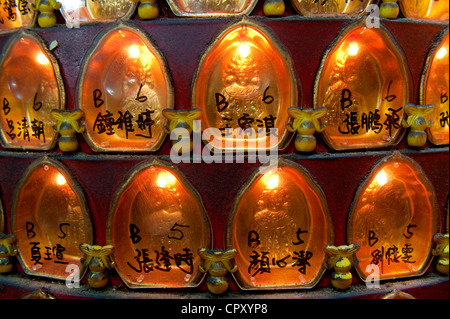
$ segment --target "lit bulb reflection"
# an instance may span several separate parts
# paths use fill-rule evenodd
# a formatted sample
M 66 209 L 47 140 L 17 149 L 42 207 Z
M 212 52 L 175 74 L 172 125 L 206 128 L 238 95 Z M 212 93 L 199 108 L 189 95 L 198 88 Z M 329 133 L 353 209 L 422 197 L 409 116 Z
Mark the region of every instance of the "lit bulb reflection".
M 139 46 L 137 45 L 131 45 L 128 49 L 128 53 L 130 58 L 135 59 L 139 58 Z
M 42 52 L 40 53 L 36 56 L 36 60 L 39 64 L 44 65 L 48 64 L 49 62 L 49 61 L 45 55 Z
M 279 184 L 279 175 L 276 173 L 268 173 L 264 178 L 264 182 L 266 186 L 266 189 L 272 190 L 273 189 L 278 188 Z
M 437 51 L 436 56 L 437 59 L 441 59 L 445 58 L 448 54 L 448 52 L 447 48 L 443 47 L 441 48 Z
M 60 173 L 58 173 L 55 180 L 57 185 L 62 186 L 66 184 L 67 182 L 66 178 Z
M 374 180 L 379 186 L 384 186 L 388 181 L 388 177 L 384 170 L 381 170 L 376 176 Z
M 169 172 L 165 171 L 159 173 L 156 183 L 158 187 L 163 188 L 168 186 L 172 186 L 176 180 L 174 175 Z
M 358 43 L 354 42 L 353 42 L 349 44 L 348 53 L 351 56 L 355 56 L 357 55 L 359 51 L 359 47 Z
M 246 43 L 241 43 L 238 48 L 238 54 L 241 58 L 245 58 L 249 56 L 250 54 L 250 46 Z

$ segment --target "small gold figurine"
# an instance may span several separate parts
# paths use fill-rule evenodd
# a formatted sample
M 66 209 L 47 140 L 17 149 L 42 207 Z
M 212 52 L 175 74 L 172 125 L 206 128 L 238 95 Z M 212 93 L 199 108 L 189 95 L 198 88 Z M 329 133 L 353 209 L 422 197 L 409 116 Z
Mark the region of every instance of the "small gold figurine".
M 14 245 L 15 239 L 14 235 L 4 234 L 0 233 L 0 273 L 7 273 L 11 271 L 13 267 L 12 259 L 11 257 L 16 255 L 17 251 Z
M 164 128 L 165 132 L 168 134 L 177 129 L 186 129 L 189 134 L 193 132 L 198 132 L 200 128 L 196 128 L 193 121 L 199 118 L 201 114 L 201 109 L 196 108 L 189 110 L 181 110 L 163 109 L 163 116 L 169 120 L 169 125 Z M 184 138 L 181 133 L 178 139 L 173 141 L 173 146 L 177 145 L 178 153 L 182 154 L 185 149 L 192 151 L 193 145 L 191 138 L 187 139 L 185 135 Z
M 265 16 L 283 16 L 285 11 L 285 4 L 283 0 L 265 0 L 264 4 L 263 5 L 263 9 Z
M 297 107 L 291 107 L 288 109 L 288 113 L 294 120 L 293 124 L 287 126 L 288 132 L 298 132 L 295 141 L 295 147 L 297 151 L 304 152 L 312 152 L 316 147 L 316 139 L 314 136 L 315 131 L 320 132 L 324 131 L 325 127 L 319 123 L 318 119 L 322 117 L 326 114 L 327 110 L 326 108 L 308 109 L 301 109 Z
M 217 250 L 199 249 L 198 254 L 199 252 L 200 257 L 204 259 L 204 263 L 199 266 L 199 270 L 204 273 L 208 272 L 209 276 L 207 278 L 207 284 L 208 290 L 212 293 L 217 294 L 221 294 L 227 291 L 229 285 L 228 281 L 226 277 L 227 272 L 233 273 L 237 271 L 238 268 L 236 264 L 233 266 L 231 261 L 235 256 L 237 252 L 237 249 Z
M 115 264 L 111 261 L 109 257 L 113 251 L 113 246 L 109 245 L 105 246 L 93 245 L 86 244 L 82 243 L 84 244 L 80 244 L 80 250 L 88 257 L 80 259 L 83 265 L 89 267 L 88 281 L 89 285 L 93 288 L 102 288 L 107 285 L 109 276 L 108 277 L 107 269 L 112 269 Z
M 156 19 L 159 15 L 159 9 L 156 0 L 132 0 L 134 3 L 138 3 L 140 1 L 140 5 L 138 7 L 138 14 L 141 19 L 144 20 Z
M 36 11 L 39 11 L 38 19 L 38 23 L 41 28 L 46 28 L 54 26 L 56 24 L 57 20 L 54 10 L 59 10 L 60 6 L 61 8 L 61 3 L 56 1 L 57 0 L 37 0 L 35 5 L 32 4 L 32 8 Z
M 380 17 L 384 18 L 393 19 L 397 18 L 399 14 L 400 10 L 398 3 L 397 5 L 397 0 L 383 0 L 381 4 L 380 5 Z
M 83 133 L 86 127 L 80 127 L 78 121 L 83 116 L 83 112 L 80 110 L 68 111 L 60 110 L 56 110 L 52 110 L 51 114 L 57 121 L 56 127 L 54 127 L 55 131 L 61 135 L 58 140 L 58 144 L 61 151 L 66 152 L 72 152 L 77 150 L 78 146 L 78 140 L 75 133 Z
M 351 286 L 352 280 L 351 267 L 357 265 L 359 261 L 354 255 L 360 248 L 360 245 L 356 243 L 348 246 L 344 245 L 336 247 L 337 246 L 325 246 L 325 252 L 329 257 L 324 266 L 328 269 L 333 269 L 331 277 L 331 282 L 333 286 L 337 289 L 347 289 Z
M 437 244 L 436 248 L 432 250 L 432 252 L 433 256 L 438 256 L 438 260 L 436 266 L 437 271 L 443 274 L 449 274 L 449 234 L 442 234 L 440 233 L 435 235 L 433 239 L 436 244 Z
M 434 105 L 431 104 L 423 106 L 422 105 L 407 104 L 405 107 L 405 111 L 408 116 L 407 120 L 402 120 L 402 126 L 405 128 L 410 127 L 410 131 L 407 137 L 407 142 L 409 146 L 422 147 L 426 143 L 427 139 L 427 134 L 425 130 L 430 127 L 433 121 L 427 121 L 428 116 L 434 111 Z

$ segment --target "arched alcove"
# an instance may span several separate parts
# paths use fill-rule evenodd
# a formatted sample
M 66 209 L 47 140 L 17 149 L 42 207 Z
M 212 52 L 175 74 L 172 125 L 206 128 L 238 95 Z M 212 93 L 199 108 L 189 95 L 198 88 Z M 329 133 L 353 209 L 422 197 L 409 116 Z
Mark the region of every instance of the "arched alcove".
M 131 288 L 178 288 L 198 286 L 203 276 L 199 271 L 198 267 L 201 261 L 197 251 L 201 248 L 211 249 L 212 239 L 210 222 L 199 195 L 185 178 L 173 167 L 156 159 L 144 163 L 133 169 L 116 193 L 111 207 L 107 230 L 108 244 L 115 246 L 113 255 L 118 273 L 127 286 Z

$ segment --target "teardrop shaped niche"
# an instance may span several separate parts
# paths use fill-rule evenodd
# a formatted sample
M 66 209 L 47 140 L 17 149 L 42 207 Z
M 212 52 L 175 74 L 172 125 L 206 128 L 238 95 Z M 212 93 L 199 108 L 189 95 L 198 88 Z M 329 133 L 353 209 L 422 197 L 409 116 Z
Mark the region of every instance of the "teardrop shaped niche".
M 434 246 L 433 237 L 439 229 L 438 224 L 439 213 L 434 188 L 417 163 L 395 151 L 394 154 L 383 159 L 373 170 L 357 191 L 351 211 L 349 215 L 347 239 L 349 243 L 358 243 L 362 246 L 355 256 L 360 260 L 356 268 L 360 277 L 364 280 L 373 272 L 379 274 L 379 280 L 418 276 L 426 271 L 432 259 L 431 252 Z
M 89 145 L 94 151 L 103 152 L 152 152 L 160 148 L 165 136 L 164 127 L 166 121 L 162 114 L 162 109 L 173 108 L 173 89 L 164 58 L 142 31 L 122 23 L 118 23 L 99 35 L 83 60 L 77 88 L 77 106 L 84 111 L 84 121 L 86 128 L 84 135 Z
M 58 162 L 46 157 L 32 163 L 19 183 L 15 196 L 12 211 L 12 231 L 17 240 L 16 244 L 19 252 L 19 261 L 26 274 L 63 280 L 67 278 L 66 266 L 72 264 L 79 266 L 81 279 L 86 269 L 79 260 L 85 256 L 78 248 L 81 243 L 93 244 L 93 230 L 84 195 L 67 170 Z
M 203 138 L 208 148 L 222 151 L 268 149 L 286 147 L 290 135 L 286 129 L 286 125 L 288 121 L 287 108 L 293 105 L 298 105 L 298 97 L 299 93 L 296 76 L 291 59 L 288 53 L 269 32 L 254 22 L 243 18 L 241 21 L 232 25 L 222 32 L 204 54 L 198 67 L 193 85 L 192 107 L 203 109 L 202 116 Z
M 387 31 L 382 25 L 378 28 L 366 28 L 364 24 L 359 23 L 346 28 L 325 54 L 316 78 L 314 93 L 314 108 L 327 107 L 327 114 L 319 120 L 326 125 L 323 136 L 327 144 L 334 150 L 367 149 L 375 149 L 389 146 L 398 142 L 403 132 L 401 122 L 404 112 L 403 106 L 410 101 L 412 92 L 409 72 L 404 55 Z
M 423 0 L 420 1 L 399 1 L 399 4 L 403 13 L 405 17 L 409 18 L 413 18 L 435 20 L 449 20 L 449 1 Z
M 248 14 L 252 11 L 256 4 L 257 0 L 221 0 L 217 1 L 203 0 L 167 0 L 169 6 L 176 16 L 197 17 L 212 17 L 233 16 L 245 14 Z
M 313 288 L 321 278 L 325 270 L 323 264 L 326 258 L 324 251 L 325 245 L 333 245 L 334 237 L 333 228 L 324 194 L 304 168 L 297 164 L 280 158 L 277 166 L 266 169 L 261 175 L 258 170 L 243 187 L 235 201 L 227 224 L 226 239 L 227 248 L 235 248 L 238 252 L 235 258 L 238 269 L 233 275 L 240 288 L 247 290 L 254 289 L 274 289 Z
M 5 46 L 0 64 L 0 98 L 2 102 L 2 110 L 0 114 L 0 134 L 2 146 L 9 149 L 38 150 L 49 150 L 53 148 L 56 142 L 56 134 L 53 128 L 54 120 L 50 113 L 52 109 L 65 109 L 65 92 L 63 82 L 57 62 L 42 39 L 36 34 L 22 29 L 11 37 Z
M 211 249 L 212 239 L 210 222 L 199 195 L 177 169 L 156 159 L 152 161 L 146 162 L 133 169 L 116 193 L 111 207 L 107 235 L 109 244 L 114 246 L 114 257 L 117 272 L 128 287 L 133 288 L 172 288 L 197 287 L 204 275 L 197 270 L 201 261 L 197 251 L 201 248 Z
M 427 60 L 421 81 L 420 90 L 420 103 L 423 105 L 433 104 L 435 107 L 434 111 L 430 117 L 433 121 L 428 131 L 429 141 L 436 145 L 444 145 L 449 144 L 449 33 L 447 28 L 445 33 L 440 39 L 439 43 L 430 53 Z
M 302 15 L 308 16 L 313 15 L 327 15 L 334 16 L 339 15 L 356 16 L 364 12 L 366 8 L 372 1 L 368 0 L 349 1 L 333 0 L 324 1 L 308 0 L 291 0 L 291 2 L 298 13 Z
M 130 0 L 108 0 L 94 1 L 72 0 L 58 0 L 61 4 L 60 12 L 66 21 L 66 25 L 75 26 L 80 24 L 93 23 L 91 22 L 113 21 L 119 19 L 128 19 L 132 15 L 136 8 L 137 4 Z

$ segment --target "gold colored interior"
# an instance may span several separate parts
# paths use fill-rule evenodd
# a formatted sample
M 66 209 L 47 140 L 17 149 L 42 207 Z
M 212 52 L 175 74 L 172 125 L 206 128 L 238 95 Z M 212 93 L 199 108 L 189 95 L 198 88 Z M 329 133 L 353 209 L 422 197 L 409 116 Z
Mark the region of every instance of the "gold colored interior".
M 324 61 L 316 83 L 315 94 L 315 107 L 327 107 L 327 114 L 319 120 L 326 125 L 323 135 L 327 143 L 335 150 L 378 148 L 388 146 L 395 143 L 398 139 L 401 131 L 401 121 L 403 117 L 403 107 L 409 100 L 409 78 L 406 71 L 404 58 L 387 34 L 383 31 L 378 29 L 371 29 L 360 26 L 352 29 L 341 38 L 328 53 Z
M 254 6 L 256 2 L 255 0 L 221 0 L 217 1 L 211 0 L 168 0 L 169 5 L 176 15 L 180 16 L 211 15 L 222 15 L 229 14 L 248 13 Z
M 92 244 L 92 226 L 88 216 L 84 201 L 76 187 L 65 173 L 49 162 L 44 161 L 29 171 L 21 184 L 15 199 L 13 214 L 13 233 L 17 240 L 17 247 L 20 253 L 20 259 L 22 266 L 27 274 L 59 279 L 65 279 L 68 275 L 65 268 L 70 264 L 74 264 L 84 270 L 79 259 L 85 256 L 79 249 L 80 243 L 87 243 Z M 84 273 L 81 271 L 80 276 Z
M 294 7 L 299 13 L 306 16 L 309 15 L 328 15 L 340 14 L 351 15 L 357 15 L 365 11 L 365 8 L 372 2 L 369 0 L 346 1 L 344 0 L 291 0 Z
M 423 0 L 408 0 L 406 1 L 399 1 L 402 11 L 405 16 L 409 18 L 416 18 L 436 20 L 449 20 L 449 1 Z
M 65 19 L 72 22 L 79 22 L 83 23 L 92 21 L 115 20 L 121 18 L 128 18 L 133 12 L 136 6 L 134 2 L 130 0 L 98 0 L 94 1 L 72 0 L 58 0 L 62 5 L 60 10 Z
M 194 107 L 203 108 L 202 128 L 216 128 L 211 136 L 203 136 L 208 142 L 210 146 L 220 150 L 247 150 L 259 148 L 266 149 L 277 147 L 282 147 L 287 137 L 286 126 L 288 119 L 287 108 L 293 105 L 297 105 L 297 87 L 295 74 L 290 66 L 290 60 L 270 38 L 255 26 L 240 23 L 223 33 L 207 52 L 200 63 L 194 86 L 193 99 Z M 269 131 L 271 127 L 278 129 L 277 133 L 271 138 Z
M 7 148 L 12 148 L 38 150 L 48 150 L 53 146 L 55 141 L 54 120 L 50 113 L 52 109 L 61 109 L 64 102 L 64 92 L 57 65 L 50 56 L 50 54 L 35 37 L 23 31 L 14 36 L 7 47 L 0 65 L 0 97 L 2 101 L 2 110 L 0 114 L 0 134 L 3 146 Z
M 2 1 L 0 8 L 0 32 L 4 30 L 8 30 L 17 29 L 21 27 L 31 27 L 33 23 L 35 15 L 35 11 L 32 9 L 31 5 L 35 3 L 35 0 L 30 0 L 26 1 L 26 3 L 22 1 L 21 6 L 17 6 L 16 0 L 11 1 Z
M 433 246 L 432 239 L 438 229 L 438 213 L 436 209 L 436 201 L 433 187 L 416 165 L 402 156 L 394 155 L 373 171 L 358 192 L 348 221 L 348 242 L 358 243 L 362 246 L 356 255 L 360 262 L 357 266 L 357 271 L 362 278 L 366 278 L 373 270 L 366 270 L 367 265 L 374 264 L 378 266 L 380 279 L 386 279 L 406 277 L 421 275 L 429 265 L 431 250 Z
M 130 288 L 161 287 L 194 287 L 198 285 L 202 277 L 197 269 L 201 261 L 197 251 L 201 248 L 210 248 L 211 242 L 211 232 L 208 218 L 200 201 L 175 173 L 168 169 L 158 166 L 150 166 L 136 172 L 122 187 L 117 195 L 114 207 L 111 213 L 109 224 L 109 244 L 114 245 L 114 257 L 119 275 Z M 187 257 L 177 264 L 176 255 Z
M 424 82 L 421 88 L 421 104 L 424 105 L 433 104 L 435 107 L 434 111 L 430 118 L 434 121 L 433 122 L 429 130 L 429 138 L 432 143 L 436 145 L 442 145 L 449 144 L 449 59 L 449 34 L 447 33 L 440 44 L 429 59 L 424 79 Z
M 324 271 L 323 264 L 325 256 L 324 249 L 325 245 L 333 244 L 333 233 L 324 196 L 312 183 L 311 179 L 292 166 L 284 166 L 267 171 L 264 175 L 259 175 L 243 193 L 235 207 L 228 229 L 227 245 L 237 249 L 238 253 L 235 258 L 238 269 L 236 275 L 239 286 L 244 289 L 285 288 L 291 288 L 295 287 L 306 288 L 312 287 L 317 283 Z
M 88 56 L 84 64 L 78 96 L 79 100 L 78 105 L 84 112 L 84 121 L 86 128 L 85 136 L 92 149 L 99 151 L 153 151 L 159 148 L 165 135 L 163 128 L 166 122 L 162 114 L 162 108 L 173 108 L 173 94 L 171 85 L 164 62 L 158 52 L 145 38 L 143 34 L 125 26 L 119 26 L 108 33 L 99 40 Z

